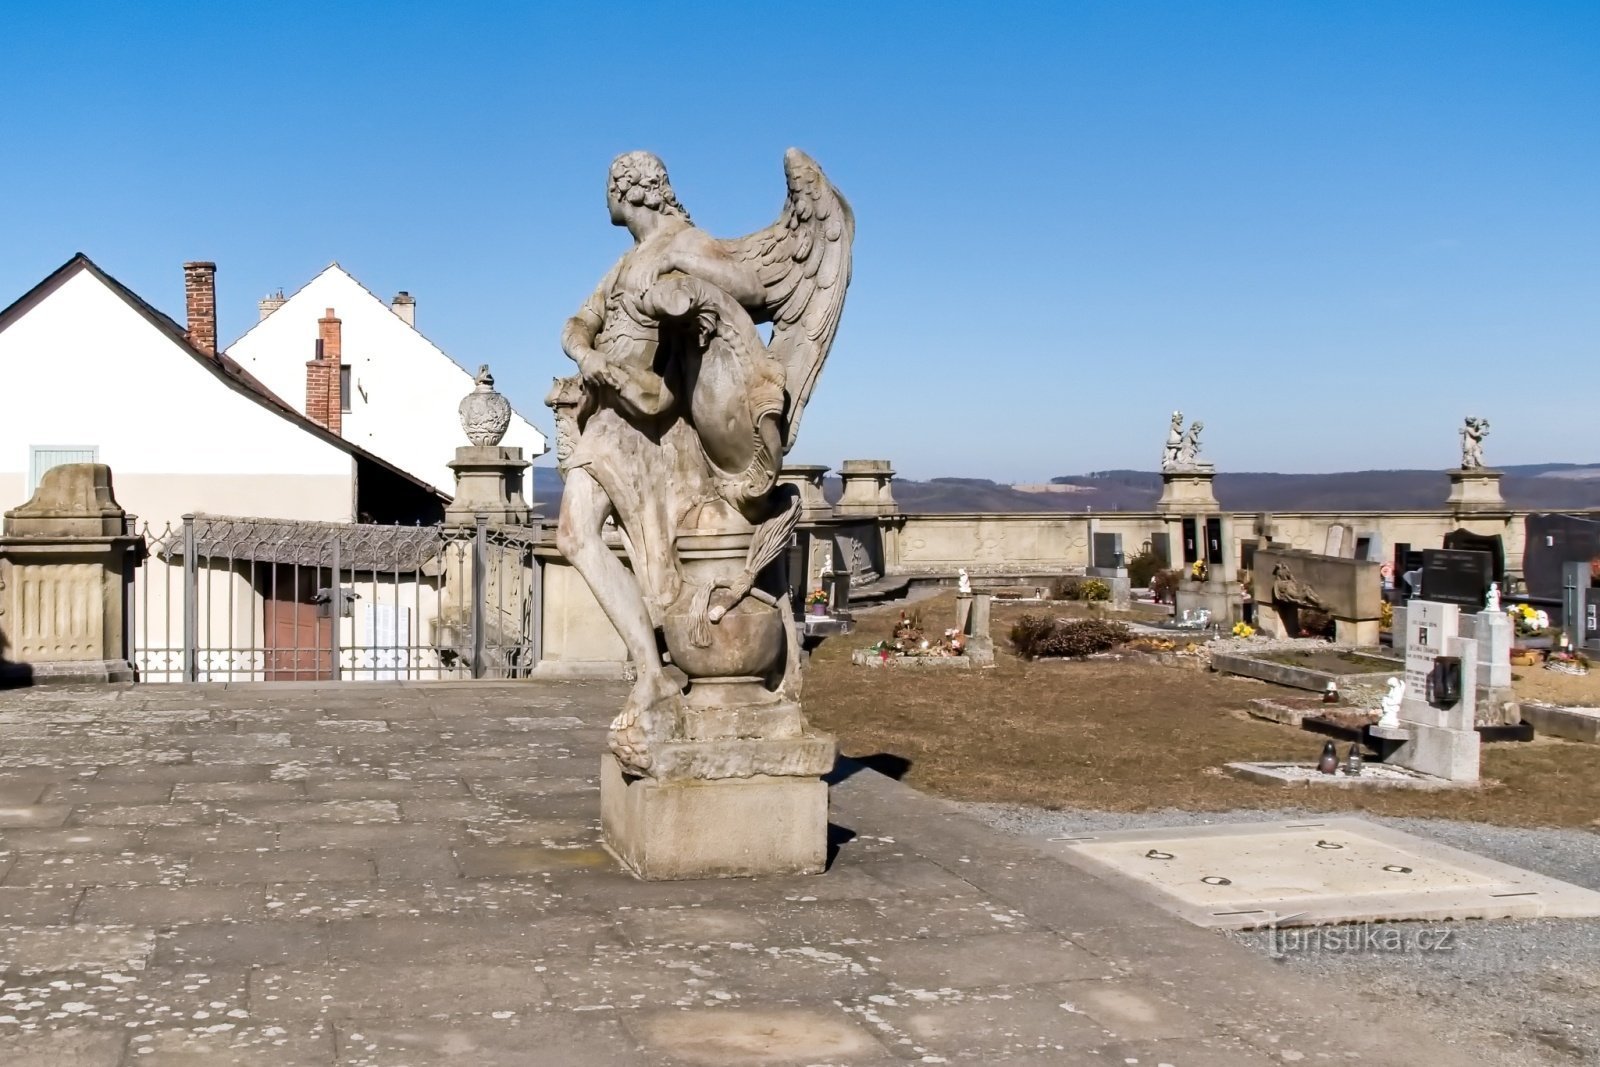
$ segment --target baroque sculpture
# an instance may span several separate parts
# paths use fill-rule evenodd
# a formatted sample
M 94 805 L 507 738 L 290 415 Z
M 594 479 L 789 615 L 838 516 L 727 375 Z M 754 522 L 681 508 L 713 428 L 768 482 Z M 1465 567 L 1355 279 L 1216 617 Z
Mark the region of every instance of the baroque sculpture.
M 512 409 L 508 400 L 494 389 L 494 379 L 487 364 L 482 364 L 475 378 L 475 389 L 460 402 L 458 410 L 464 431 L 473 445 L 483 447 L 499 445 L 510 425 Z
M 1183 412 L 1175 410 L 1172 415 L 1163 455 L 1162 470 L 1173 470 L 1178 468 L 1185 439 L 1183 428 Z
M 1196 420 L 1184 432 L 1182 411 L 1173 411 L 1163 454 L 1162 467 L 1163 472 L 1210 469 L 1211 465 L 1200 459 L 1201 448 L 1200 435 L 1204 427 L 1203 422 Z
M 784 158 L 788 198 L 775 224 L 741 239 L 720 240 L 695 227 L 675 194 L 662 161 L 646 151 L 620 155 L 610 167 L 606 196 L 612 223 L 626 227 L 635 241 L 564 328 L 561 342 L 579 374 L 556 381 L 546 401 L 556 412 L 558 462 L 565 479 L 557 544 L 589 586 L 628 649 L 638 675 L 607 740 L 625 779 L 663 782 L 809 775 L 814 780 L 832 768 L 835 739 L 810 730 L 800 712 L 800 648 L 779 562 L 800 514 L 800 495 L 777 479 L 836 333 L 850 275 L 854 220 L 850 207 L 810 156 L 791 148 Z M 614 518 L 627 566 L 605 541 L 606 525 Z M 771 323 L 770 341 L 756 328 Z
M 1462 446 L 1461 469 L 1466 470 L 1480 469 L 1484 467 L 1483 452 L 1483 442 L 1489 431 L 1490 425 L 1487 419 L 1471 416 L 1467 416 L 1460 432 Z

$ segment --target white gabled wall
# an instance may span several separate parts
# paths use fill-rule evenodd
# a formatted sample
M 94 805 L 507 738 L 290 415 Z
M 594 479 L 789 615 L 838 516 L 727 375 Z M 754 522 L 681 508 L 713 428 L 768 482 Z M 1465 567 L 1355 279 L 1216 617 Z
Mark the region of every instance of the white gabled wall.
M 352 368 L 351 410 L 342 415 L 342 437 L 448 494 L 454 493 L 454 478 L 447 465 L 458 446 L 467 444 L 456 410 L 460 401 L 472 388 L 474 376 L 393 312 L 389 306 L 334 263 L 228 348 L 227 353 L 284 399 L 304 412 L 306 362 L 314 357 L 319 320 L 330 307 L 342 323 L 342 360 Z M 529 459 L 547 451 L 544 435 L 516 412 L 502 444 L 522 448 Z
M 353 516 L 353 462 L 348 453 L 230 387 L 83 265 L 0 331 L 0 511 L 23 504 L 30 446 L 91 445 L 112 469 L 118 501 L 128 511 L 155 522 L 176 521 L 185 511 L 260 515 L 267 517 L 349 521 Z

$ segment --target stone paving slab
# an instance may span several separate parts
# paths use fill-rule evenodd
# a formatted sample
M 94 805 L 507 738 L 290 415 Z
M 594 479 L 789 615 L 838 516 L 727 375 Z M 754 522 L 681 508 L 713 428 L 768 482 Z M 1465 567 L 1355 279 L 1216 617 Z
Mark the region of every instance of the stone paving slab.
M 1494 1062 L 1467 1036 L 1438 1039 L 1421 1019 L 1398 1019 L 1282 971 L 1213 933 L 1197 929 L 1045 849 L 996 834 L 948 805 L 846 761 L 832 777 L 833 865 L 822 877 L 642 884 L 621 870 L 600 842 L 597 772 L 605 725 L 624 693 L 616 683 L 544 682 L 460 685 L 128 686 L 0 693 L 0 700 L 0 892 L 0 1063 L 6 1067 L 240 1064 L 705 1067 L 721 1065 L 1090 1064 L 1248 1067 L 1283 1062 L 1460 1065 Z

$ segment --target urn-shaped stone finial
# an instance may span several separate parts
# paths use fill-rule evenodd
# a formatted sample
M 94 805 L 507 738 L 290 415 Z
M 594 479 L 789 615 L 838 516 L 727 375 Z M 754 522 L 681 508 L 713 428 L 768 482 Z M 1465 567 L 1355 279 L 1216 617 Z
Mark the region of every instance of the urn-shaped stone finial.
M 464 432 L 472 444 L 480 447 L 498 445 L 509 427 L 512 411 L 507 399 L 494 389 L 494 380 L 486 364 L 481 366 L 476 378 L 476 388 L 462 400 L 458 408 Z

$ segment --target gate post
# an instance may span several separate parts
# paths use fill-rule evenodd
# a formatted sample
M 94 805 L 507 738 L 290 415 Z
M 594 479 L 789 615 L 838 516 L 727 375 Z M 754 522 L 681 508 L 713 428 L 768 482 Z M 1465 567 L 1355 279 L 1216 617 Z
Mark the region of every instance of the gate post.
M 340 631 L 344 610 L 344 597 L 341 573 L 341 547 L 339 531 L 331 530 L 332 582 L 329 595 L 330 617 L 330 651 L 331 655 L 330 672 L 331 680 L 337 681 L 341 679 L 341 638 Z
M 191 513 L 182 516 L 183 530 L 183 676 L 185 682 L 193 683 L 198 681 L 198 568 L 196 554 L 195 516 Z
M 487 515 L 481 512 L 475 515 L 474 537 L 472 553 L 472 609 L 471 621 L 472 643 L 472 677 L 479 680 L 484 676 L 487 617 L 486 592 L 487 546 Z

